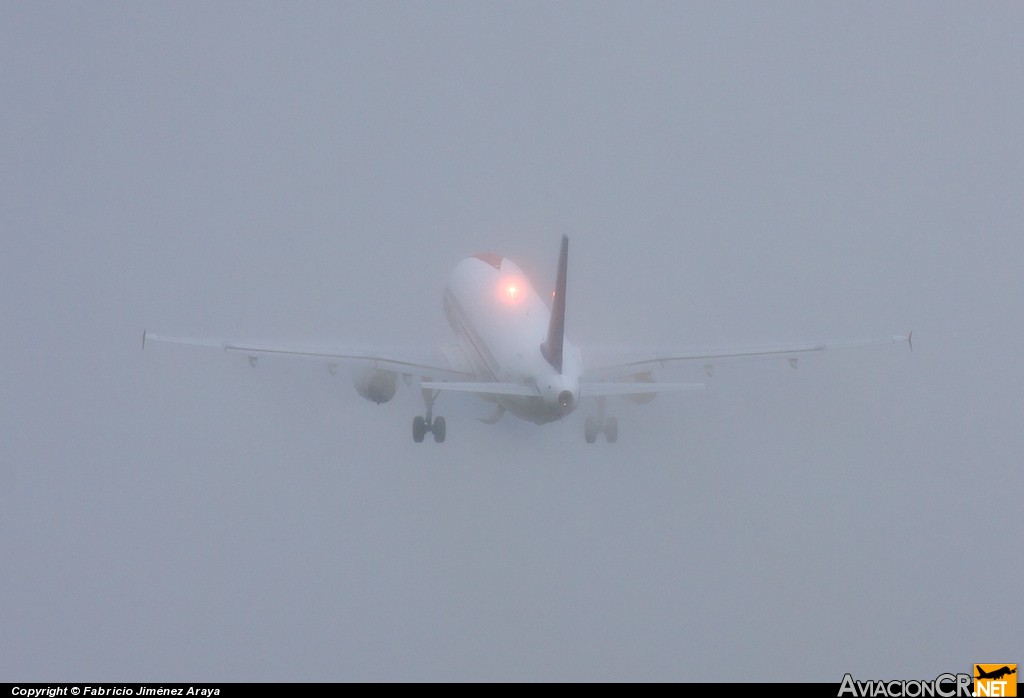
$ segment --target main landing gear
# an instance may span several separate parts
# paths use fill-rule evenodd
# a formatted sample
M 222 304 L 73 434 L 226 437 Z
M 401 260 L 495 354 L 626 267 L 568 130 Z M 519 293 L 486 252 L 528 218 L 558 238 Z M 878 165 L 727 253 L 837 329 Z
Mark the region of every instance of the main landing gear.
M 616 416 L 605 416 L 605 397 L 600 397 L 597 399 L 598 407 L 598 412 L 596 416 L 588 416 L 585 421 L 585 439 L 587 443 L 594 443 L 599 433 L 603 432 L 608 443 L 616 443 L 618 434 L 618 425 Z
M 424 442 L 425 435 L 429 432 L 433 434 L 435 442 L 443 443 L 446 436 L 446 425 L 444 417 L 433 417 L 433 404 L 440 391 L 424 389 L 422 391 L 427 416 L 416 416 L 413 421 L 413 438 L 416 443 Z

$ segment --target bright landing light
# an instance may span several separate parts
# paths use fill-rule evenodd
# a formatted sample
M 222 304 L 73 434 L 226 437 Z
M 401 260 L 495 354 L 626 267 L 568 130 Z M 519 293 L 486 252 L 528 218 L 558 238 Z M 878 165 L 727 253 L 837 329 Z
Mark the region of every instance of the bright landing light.
M 523 279 L 517 276 L 506 276 L 498 281 L 495 287 L 496 298 L 505 305 L 512 306 L 517 306 L 522 303 L 529 290 L 529 284 Z

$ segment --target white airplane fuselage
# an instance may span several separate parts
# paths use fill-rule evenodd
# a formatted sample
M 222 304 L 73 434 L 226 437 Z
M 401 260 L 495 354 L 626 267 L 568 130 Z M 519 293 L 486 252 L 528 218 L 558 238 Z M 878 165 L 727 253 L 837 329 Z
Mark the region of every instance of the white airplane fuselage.
M 444 291 L 445 314 L 478 381 L 521 384 L 537 390 L 536 396 L 496 395 L 487 397 L 519 418 L 539 424 L 555 421 L 571 413 L 579 403 L 580 379 L 583 369 L 580 353 L 566 337 L 563 341 L 561 372 L 545 357 L 542 347 L 548 334 L 551 310 L 533 288 L 520 268 L 508 259 L 494 255 L 477 255 L 464 259 L 456 266 Z

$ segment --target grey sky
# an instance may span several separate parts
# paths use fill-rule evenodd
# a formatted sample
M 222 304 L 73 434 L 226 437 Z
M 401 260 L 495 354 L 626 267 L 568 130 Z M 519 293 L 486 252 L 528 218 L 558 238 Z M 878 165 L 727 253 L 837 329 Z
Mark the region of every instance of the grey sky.
M 693 679 L 926 678 L 981 662 L 1021 662 L 1021 474 L 1024 161 L 1024 6 L 1018 3 L 3 3 L 0 27 L 0 326 L 0 680 Z M 331 377 L 320 365 L 267 360 L 254 372 L 242 358 L 178 346 L 139 350 L 141 331 L 299 341 L 436 342 L 446 335 L 439 293 L 450 267 L 471 251 L 501 251 L 550 284 L 561 233 L 570 236 L 569 332 L 578 344 L 707 346 L 879 336 L 915 330 L 915 353 L 897 347 L 810 358 L 794 372 L 783 361 L 721 365 L 707 391 L 619 407 L 620 443 L 585 445 L 580 413 L 561 424 L 477 423 L 490 409 L 467 395 L 441 398 L 450 436 L 444 446 L 411 443 L 409 422 L 422 406 L 412 390 L 379 407 L 359 399 L 346 375 Z M 669 380 L 701 377 L 696 366 L 664 373 Z

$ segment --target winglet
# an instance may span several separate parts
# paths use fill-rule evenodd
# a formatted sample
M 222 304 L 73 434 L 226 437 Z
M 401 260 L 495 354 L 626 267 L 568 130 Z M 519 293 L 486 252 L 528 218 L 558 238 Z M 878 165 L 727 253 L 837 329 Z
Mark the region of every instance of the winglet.
M 907 336 L 906 338 L 910 349 L 913 353 L 913 351 L 912 337 L 913 331 L 909 331 Z
M 145 328 L 142 335 L 142 349 L 144 352 L 146 341 L 146 337 L 147 331 Z
M 562 236 L 555 291 L 552 304 L 549 328 L 546 340 L 541 346 L 542 354 L 552 367 L 561 373 L 563 364 L 563 344 L 565 324 L 565 300 L 567 280 L 567 266 L 568 240 L 567 235 Z

